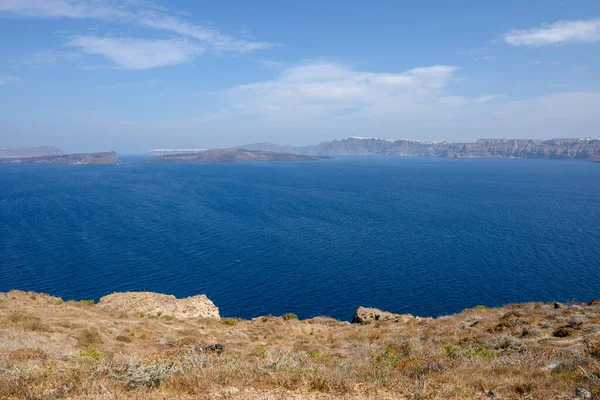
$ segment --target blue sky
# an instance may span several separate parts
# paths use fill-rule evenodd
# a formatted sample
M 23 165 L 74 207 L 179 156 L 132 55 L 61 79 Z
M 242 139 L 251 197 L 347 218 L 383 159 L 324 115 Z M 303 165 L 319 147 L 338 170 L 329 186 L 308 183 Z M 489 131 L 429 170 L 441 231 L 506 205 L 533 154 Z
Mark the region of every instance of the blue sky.
M 69 152 L 111 150 L 137 152 L 153 148 L 200 148 L 229 146 L 262 141 L 300 145 L 349 136 L 369 136 L 431 140 L 471 141 L 481 137 L 538 138 L 600 136 L 600 1 L 488 1 L 305 1 L 89 0 L 0 0 L 0 147 L 55 145 Z

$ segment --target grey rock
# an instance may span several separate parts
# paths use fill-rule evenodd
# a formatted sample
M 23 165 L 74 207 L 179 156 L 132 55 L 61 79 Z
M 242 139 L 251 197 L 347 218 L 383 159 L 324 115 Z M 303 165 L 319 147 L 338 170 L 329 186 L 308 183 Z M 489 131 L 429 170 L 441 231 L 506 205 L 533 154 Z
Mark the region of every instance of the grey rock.
M 559 367 L 559 363 L 555 362 L 549 365 L 545 367 L 543 368 L 550 371 L 552 371 L 558 368 Z
M 592 399 L 592 393 L 585 389 L 580 387 L 576 387 L 575 392 L 575 393 L 578 398 L 585 399 Z
M 72 391 L 74 386 L 71 382 L 67 382 L 62 386 L 53 390 L 52 393 L 55 396 L 59 397 L 63 397 L 67 395 Z
M 570 327 L 576 328 L 580 327 L 583 323 L 583 319 L 581 316 L 575 315 L 570 319 L 569 324 Z
M 222 344 L 218 344 L 217 342 L 217 344 L 205 346 L 200 345 L 196 345 L 193 349 L 197 352 L 208 352 L 215 353 L 219 354 L 225 351 L 225 346 Z

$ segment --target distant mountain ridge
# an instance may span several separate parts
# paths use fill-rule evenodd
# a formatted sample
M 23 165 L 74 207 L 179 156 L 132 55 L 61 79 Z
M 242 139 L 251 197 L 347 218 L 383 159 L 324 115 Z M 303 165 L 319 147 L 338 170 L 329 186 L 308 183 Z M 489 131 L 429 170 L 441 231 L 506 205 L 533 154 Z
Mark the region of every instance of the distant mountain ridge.
M 116 152 L 100 152 L 98 153 L 68 154 L 47 156 L 33 157 L 20 157 L 0 158 L 0 164 L 15 163 L 42 164 L 61 164 L 65 165 L 67 164 L 71 165 L 76 164 L 118 164 L 119 162 Z
M 49 146 L 38 146 L 36 147 L 7 148 L 0 149 L 0 158 L 10 158 L 33 157 L 38 157 L 51 156 L 64 155 L 65 153 L 61 150 L 55 147 Z
M 376 156 L 428 156 L 454 158 L 521 158 L 544 159 L 567 159 L 600 160 L 600 138 L 560 138 L 547 140 L 527 139 L 480 139 L 473 143 L 431 142 L 406 139 L 393 140 L 374 138 L 348 137 L 341 140 L 335 140 L 314 145 L 301 147 L 283 146 L 271 143 L 260 143 L 244 145 L 238 148 L 249 150 L 283 152 L 302 155 L 319 156 L 346 156 L 353 155 Z

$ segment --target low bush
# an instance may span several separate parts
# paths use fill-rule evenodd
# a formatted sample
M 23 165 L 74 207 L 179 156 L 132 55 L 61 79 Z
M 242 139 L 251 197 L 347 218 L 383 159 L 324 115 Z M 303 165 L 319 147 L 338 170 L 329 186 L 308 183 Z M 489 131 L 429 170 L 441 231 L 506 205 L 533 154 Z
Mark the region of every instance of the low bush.
M 221 321 L 224 325 L 233 326 L 237 324 L 242 321 L 242 319 L 237 317 L 225 317 L 227 318 L 222 318 Z
M 101 337 L 97 330 L 93 328 L 87 328 L 78 332 L 75 338 L 80 346 L 85 348 L 102 343 Z
M 294 313 L 287 313 L 282 316 L 283 320 L 287 321 L 292 320 L 298 320 L 298 316 Z
M 92 359 L 97 361 L 101 359 L 103 354 L 94 347 L 91 347 L 85 350 L 81 351 L 80 350 L 79 356 L 82 357 Z

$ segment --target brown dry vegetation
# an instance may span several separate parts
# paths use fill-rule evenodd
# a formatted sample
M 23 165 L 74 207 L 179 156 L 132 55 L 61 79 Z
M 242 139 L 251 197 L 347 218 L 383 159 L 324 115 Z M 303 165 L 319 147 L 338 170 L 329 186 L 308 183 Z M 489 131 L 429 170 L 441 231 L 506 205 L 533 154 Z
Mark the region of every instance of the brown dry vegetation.
M 406 323 L 374 323 L 366 325 L 353 325 L 327 318 L 305 320 L 277 317 L 261 317 L 251 320 L 195 320 L 181 321 L 168 316 L 108 314 L 89 304 L 65 301 L 46 295 L 14 291 L 0 295 L 0 399 L 163 399 L 167 398 L 212 399 L 330 399 L 337 398 L 378 399 L 482 399 L 498 396 L 504 399 L 576 399 L 576 387 L 581 395 L 600 399 L 600 302 L 585 304 L 565 304 L 556 309 L 552 303 L 526 303 L 491 309 L 479 307 L 437 319 L 412 320 Z M 226 346 L 223 352 L 204 348 L 218 343 Z

